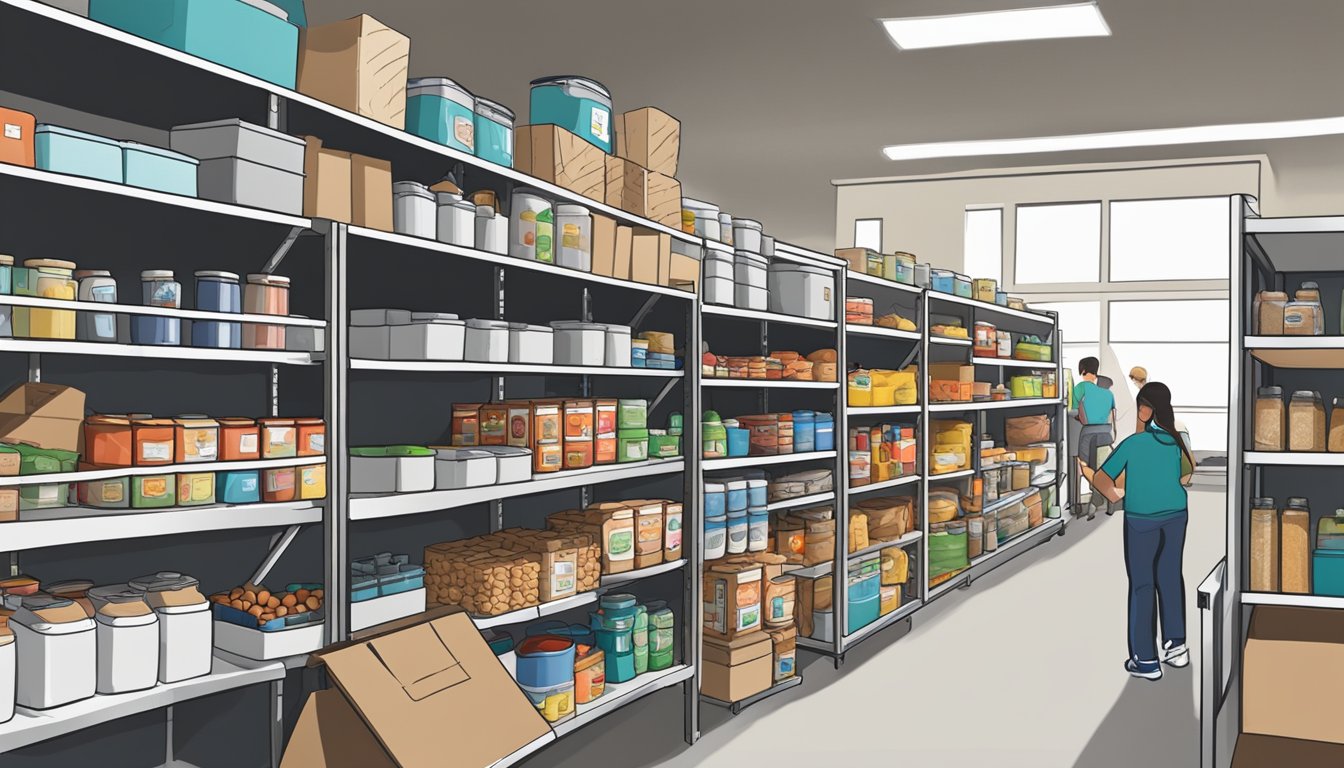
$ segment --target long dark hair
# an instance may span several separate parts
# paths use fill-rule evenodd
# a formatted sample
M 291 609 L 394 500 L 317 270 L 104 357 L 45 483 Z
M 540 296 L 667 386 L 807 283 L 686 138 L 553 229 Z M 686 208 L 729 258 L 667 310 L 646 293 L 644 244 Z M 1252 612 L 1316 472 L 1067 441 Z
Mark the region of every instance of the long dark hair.
M 1174 412 L 1171 401 L 1172 397 L 1170 390 L 1166 385 L 1160 382 L 1149 382 L 1142 387 L 1137 396 L 1138 405 L 1149 407 L 1152 411 L 1152 421 L 1173 437 L 1181 450 L 1194 466 L 1194 458 L 1175 426 Z

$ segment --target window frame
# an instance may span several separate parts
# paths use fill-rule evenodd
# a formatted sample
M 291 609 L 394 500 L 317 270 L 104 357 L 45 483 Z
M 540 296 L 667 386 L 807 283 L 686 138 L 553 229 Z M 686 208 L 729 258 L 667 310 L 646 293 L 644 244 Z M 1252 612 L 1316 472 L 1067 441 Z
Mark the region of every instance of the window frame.
M 1055 286 L 1097 286 L 1108 273 L 1107 251 L 1109 208 L 1108 201 L 1104 199 L 1085 199 L 1022 203 L 1013 205 L 1012 221 L 1013 225 L 1011 272 L 1008 256 L 1009 249 L 1005 249 L 1005 256 L 1002 275 L 1011 275 L 1011 282 L 1005 278 L 1002 282 L 1012 291 L 1048 292 Z M 1098 227 L 1098 244 L 1097 281 L 1092 283 L 1018 283 L 1017 254 L 1020 243 L 1019 210 L 1026 208 L 1035 208 L 1069 206 L 1077 205 L 1097 205 L 1100 219 Z
M 1106 201 L 1106 221 L 1104 265 L 1103 283 L 1121 286 L 1149 285 L 1167 283 L 1178 283 L 1181 287 L 1190 286 L 1192 289 L 1207 283 L 1219 283 L 1230 284 L 1229 277 L 1219 278 L 1164 278 L 1156 280 L 1122 280 L 1112 277 L 1113 267 L 1111 256 L 1112 232 L 1111 225 L 1111 207 L 1117 203 L 1150 203 L 1192 200 L 1222 200 L 1227 203 L 1228 196 L 1206 195 L 1183 196 L 1143 197 L 1137 198 L 1111 198 Z M 1230 218 L 1234 219 L 1233 214 L 1229 206 L 1228 211 Z M 1231 221 L 1229 221 L 1229 237 L 1231 237 Z
M 877 228 L 877 248 L 873 249 L 879 252 L 883 252 L 882 247 L 884 243 L 884 219 L 879 217 L 875 218 L 859 218 L 854 220 L 853 233 L 853 237 L 852 241 L 855 247 L 869 247 L 859 245 L 859 231 L 860 225 L 872 222 L 876 222 Z

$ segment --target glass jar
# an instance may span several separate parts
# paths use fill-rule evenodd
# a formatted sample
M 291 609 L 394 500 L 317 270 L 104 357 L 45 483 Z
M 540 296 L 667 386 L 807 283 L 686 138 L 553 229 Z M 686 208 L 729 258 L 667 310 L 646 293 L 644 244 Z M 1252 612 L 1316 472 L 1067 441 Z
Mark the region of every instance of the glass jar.
M 1331 452 L 1344 452 L 1344 398 L 1333 398 L 1330 419 L 1329 435 L 1327 442 L 1327 449 Z
M 177 309 L 181 308 L 181 284 L 176 281 L 172 270 L 146 270 L 141 273 L 142 295 L 143 306 Z M 158 345 L 179 345 L 181 320 L 175 317 L 151 316 L 135 316 L 132 320 L 132 340 L 135 344 Z
M 1300 452 L 1322 452 L 1326 450 L 1327 435 L 1325 410 L 1320 394 L 1313 391 L 1295 391 L 1292 396 L 1288 410 L 1288 450 Z
M 74 273 L 74 277 L 78 280 L 78 297 L 81 302 L 102 303 L 117 303 L 117 284 L 108 271 L 102 270 L 81 270 Z M 80 311 L 77 318 L 77 338 L 82 341 L 103 342 L 117 342 L 117 317 L 115 313 Z
M 1256 295 L 1253 305 L 1253 333 L 1257 335 L 1284 335 L 1284 313 L 1288 300 L 1287 293 L 1276 291 L 1261 291 Z
M 243 301 L 244 312 L 251 314 L 289 316 L 290 278 L 278 275 L 259 273 L 247 275 Z M 245 324 L 243 331 L 242 347 L 248 349 L 285 350 L 285 325 Z
M 1287 302 L 1284 311 L 1283 334 L 1288 335 L 1323 335 L 1323 310 L 1318 284 L 1309 281 L 1301 284 L 1292 301 Z
M 73 262 L 49 259 L 28 259 L 24 263 L 26 269 L 16 273 L 14 289 L 16 295 L 71 301 L 77 297 L 78 285 L 72 277 L 76 266 Z M 39 339 L 75 340 L 76 336 L 76 312 L 72 310 L 15 307 L 13 313 L 14 331 L 16 336 Z
M 1262 387 L 1257 390 L 1254 412 L 1254 450 L 1275 452 L 1285 450 L 1286 414 L 1282 387 Z
M 1260 497 L 1253 500 L 1250 512 L 1250 590 L 1257 592 L 1277 592 L 1279 587 L 1278 559 L 1279 555 L 1278 518 L 1279 514 L 1274 499 L 1267 497 Z
M 1281 591 L 1286 593 L 1307 594 L 1310 590 L 1311 542 L 1310 510 L 1307 498 L 1294 497 L 1288 499 L 1281 517 L 1280 533 L 1281 547 Z
M 589 210 L 583 206 L 567 204 L 555 205 L 556 263 L 560 266 L 587 272 L 591 270 L 591 261 L 592 253 L 591 240 L 592 218 Z
M 1056 372 L 1052 371 L 1047 371 L 1042 374 L 1042 397 L 1046 399 L 1058 399 L 1059 395 L 1058 390 Z
M 243 310 L 239 275 L 230 271 L 195 271 L 195 310 L 237 314 Z M 198 347 L 236 349 L 241 347 L 241 323 L 207 320 L 197 320 L 192 323 L 192 345 Z

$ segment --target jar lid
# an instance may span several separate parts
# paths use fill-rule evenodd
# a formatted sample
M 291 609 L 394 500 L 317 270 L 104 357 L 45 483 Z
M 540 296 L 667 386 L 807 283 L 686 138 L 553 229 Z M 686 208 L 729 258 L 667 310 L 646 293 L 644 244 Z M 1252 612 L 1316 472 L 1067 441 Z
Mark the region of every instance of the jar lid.
M 1257 390 L 1258 397 L 1270 398 L 1271 397 L 1281 399 L 1283 394 L 1282 388 L 1277 386 L 1271 386 L 1267 387 L 1262 387 Z
M 1299 290 L 1314 290 L 1319 291 L 1319 286 L 1317 282 L 1311 281 L 1305 281 L 1300 284 Z
M 491 218 L 495 215 L 495 211 L 492 206 L 484 205 L 477 205 L 475 209 L 477 217 Z
M 205 270 L 194 272 L 194 276 L 198 279 L 214 279 L 227 280 L 235 282 L 239 281 L 239 274 L 225 271 Z
M 14 261 L 14 257 L 10 255 L 0 254 L 0 265 L 13 265 Z
M 589 209 L 583 206 L 574 204 L 557 204 L 555 207 L 555 212 L 557 216 L 586 216 L 590 215 Z
M 1253 507 L 1258 508 L 1273 508 L 1275 505 L 1275 500 L 1271 497 L 1258 497 L 1252 500 Z
M 59 596 L 74 593 L 86 593 L 89 589 L 93 587 L 93 581 L 85 579 L 71 579 L 47 585 L 46 590 L 49 594 Z
M 1319 392 L 1304 390 L 1294 391 L 1291 399 L 1298 400 L 1307 400 L 1320 401 L 1321 399 Z
M 174 270 L 146 270 L 141 272 L 141 281 L 158 280 L 172 280 L 174 277 Z
M 290 278 L 285 276 L 263 273 L 247 274 L 247 282 L 251 284 L 270 285 L 280 287 L 288 287 L 290 284 Z
M 130 581 L 127 585 L 133 590 L 147 592 L 169 591 L 190 588 L 198 586 L 198 580 L 182 573 L 165 571 L 136 578 Z
M 50 268 L 74 270 L 76 266 L 75 262 L 53 259 L 27 259 L 24 263 L 25 267 L 36 268 Z
M 82 279 L 90 277 L 110 277 L 111 273 L 106 270 L 99 270 L 88 269 L 84 270 L 76 270 L 73 276 L 78 279 Z

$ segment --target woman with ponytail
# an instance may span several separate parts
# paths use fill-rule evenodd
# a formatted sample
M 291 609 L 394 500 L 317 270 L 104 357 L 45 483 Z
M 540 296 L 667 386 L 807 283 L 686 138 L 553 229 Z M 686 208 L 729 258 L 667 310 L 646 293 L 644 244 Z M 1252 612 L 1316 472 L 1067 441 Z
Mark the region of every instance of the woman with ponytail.
M 1129 582 L 1129 656 L 1124 667 L 1133 676 L 1156 681 L 1162 677 L 1162 662 L 1174 667 L 1186 667 L 1190 660 L 1186 643 L 1183 550 L 1188 519 L 1186 487 L 1194 471 L 1193 457 L 1176 428 L 1169 387 L 1156 381 L 1145 384 L 1137 395 L 1138 416 L 1142 429 L 1123 441 L 1099 469 L 1084 468 L 1083 474 L 1102 495 L 1114 502 L 1124 498 L 1124 525 L 1125 559 Z M 1125 472 L 1126 489 L 1116 488 L 1115 479 Z M 1157 648 L 1158 617 L 1160 613 L 1163 644 Z

